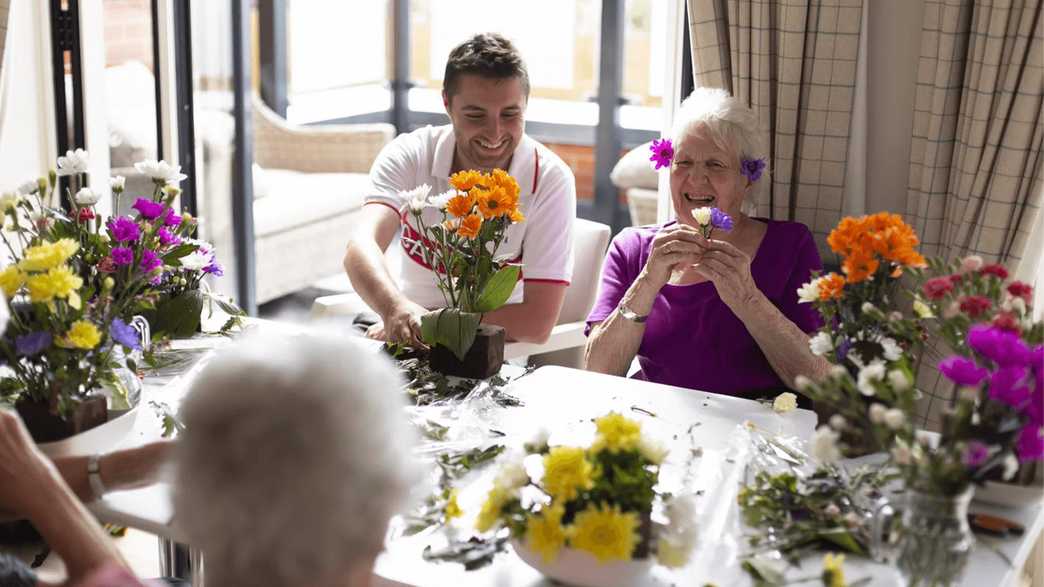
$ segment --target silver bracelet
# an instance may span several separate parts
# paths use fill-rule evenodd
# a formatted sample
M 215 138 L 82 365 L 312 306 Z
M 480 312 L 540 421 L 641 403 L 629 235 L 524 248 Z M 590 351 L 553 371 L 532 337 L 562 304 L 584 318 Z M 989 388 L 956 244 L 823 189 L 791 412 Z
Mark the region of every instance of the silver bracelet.
M 87 464 L 87 475 L 89 484 L 94 495 L 95 500 L 102 499 L 106 492 L 106 489 L 100 475 L 100 461 L 101 455 L 97 454 L 93 454 L 88 457 Z
M 621 301 L 618 305 L 617 309 L 621 316 L 627 320 L 636 323 L 641 324 L 646 322 L 648 315 L 639 315 L 630 309 Z

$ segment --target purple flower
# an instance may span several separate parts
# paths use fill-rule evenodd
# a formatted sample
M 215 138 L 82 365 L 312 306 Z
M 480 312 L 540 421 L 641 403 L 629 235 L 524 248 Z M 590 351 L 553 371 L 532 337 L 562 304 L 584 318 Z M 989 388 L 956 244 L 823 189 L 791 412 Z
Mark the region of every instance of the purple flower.
M 995 362 L 999 367 L 1016 366 L 1026 366 L 1030 360 L 1030 349 L 1015 333 L 984 324 L 976 324 L 969 329 L 966 339 L 968 346 L 979 353 Z
M 118 266 L 123 266 L 131 264 L 133 262 L 134 254 L 131 248 L 124 247 L 114 247 L 111 251 L 111 257 L 114 264 Z
M 976 468 L 983 464 L 988 459 L 989 451 L 988 446 L 978 440 L 973 440 L 968 443 L 961 460 L 967 468 Z
M 132 208 L 138 210 L 142 219 L 152 220 L 159 217 L 163 210 L 164 206 L 162 203 L 154 202 L 148 199 L 142 198 L 138 198 Z
M 44 331 L 38 331 L 15 337 L 16 352 L 20 356 L 32 356 L 41 352 L 50 346 L 52 342 L 52 335 Z
M 655 163 L 654 169 L 658 170 L 663 167 L 667 167 L 670 165 L 674 155 L 674 151 L 671 139 L 654 139 L 650 146 L 651 155 L 649 160 Z
M 716 207 L 711 209 L 711 225 L 715 228 L 725 231 L 730 231 L 733 227 L 733 221 L 729 215 Z
M 1039 380 L 1044 376 L 1044 344 L 1041 344 L 1032 349 L 1030 353 L 1030 365 L 1033 371 Z
M 1030 424 L 1026 424 L 1022 429 L 1019 436 L 1017 446 L 1018 457 L 1020 462 L 1024 462 L 1044 459 L 1044 437 L 1041 436 L 1041 429 L 1038 425 Z
M 139 266 L 143 272 L 148 273 L 162 265 L 162 261 L 152 250 L 145 250 L 142 254 L 142 258 Z
M 998 370 L 991 377 L 989 392 L 989 398 L 1007 404 L 1017 409 L 1022 409 L 1030 400 L 1030 391 L 1028 387 L 1020 384 L 1026 375 L 1026 367 L 1006 367 Z
M 214 275 L 215 277 L 219 277 L 223 276 L 223 269 L 221 265 L 215 261 L 212 261 L 211 264 L 203 268 L 203 272 Z
M 182 221 L 182 216 L 176 212 L 173 208 L 169 208 L 163 223 L 167 226 L 175 226 L 179 225 Z
M 110 337 L 119 344 L 134 350 L 141 350 L 141 344 L 140 337 L 137 330 L 119 318 L 115 318 L 111 324 L 109 330 Z
M 766 166 L 765 160 L 761 158 L 755 159 L 750 159 L 744 158 L 741 162 L 741 174 L 746 177 L 747 177 L 750 182 L 756 182 L 761 176 Z
M 108 225 L 113 240 L 120 242 L 136 241 L 140 236 L 140 228 L 134 220 L 126 217 L 118 217 L 111 220 Z
M 172 233 L 165 228 L 160 227 L 157 231 L 157 235 L 162 245 L 167 246 L 179 244 L 182 239 L 177 235 Z
M 955 355 L 945 359 L 938 364 L 938 370 L 945 376 L 953 382 L 959 385 L 968 386 L 975 386 L 982 382 L 989 374 L 989 370 L 978 366 L 974 360 Z

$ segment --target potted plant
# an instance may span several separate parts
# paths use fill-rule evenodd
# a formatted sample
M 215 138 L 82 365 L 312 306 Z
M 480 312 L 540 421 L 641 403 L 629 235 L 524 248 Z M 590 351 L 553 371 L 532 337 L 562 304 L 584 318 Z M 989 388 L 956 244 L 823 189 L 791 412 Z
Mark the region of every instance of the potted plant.
M 524 221 L 524 216 L 518 209 L 519 187 L 515 179 L 501 169 L 494 169 L 490 174 L 470 170 L 458 172 L 450 178 L 451 191 L 430 197 L 430 186 L 424 185 L 407 193 L 407 212 L 415 219 L 417 238 L 423 241 L 422 251 L 424 263 L 431 267 L 447 305 L 422 317 L 422 339 L 432 349 L 429 358 L 432 369 L 445 374 L 474 378 L 486 378 L 498 372 L 503 361 L 505 333 L 503 328 L 481 323 L 483 314 L 501 307 L 511 295 L 519 276 L 520 266 L 494 256 L 510 224 Z M 442 215 L 438 222 L 426 223 L 423 212 L 427 208 L 434 208 Z
M 593 586 L 631 585 L 640 581 L 656 562 L 673 568 L 687 564 L 696 540 L 693 496 L 671 496 L 657 492 L 660 466 L 668 451 L 642 435 L 639 423 L 612 412 L 594 421 L 598 432 L 589 447 L 549 446 L 545 443 L 526 445 L 527 458 L 521 462 L 510 462 L 502 467 L 476 519 L 476 529 L 484 533 L 504 527 L 509 529 L 514 550 L 521 559 L 549 577 L 572 585 Z M 654 510 L 666 519 L 653 522 Z

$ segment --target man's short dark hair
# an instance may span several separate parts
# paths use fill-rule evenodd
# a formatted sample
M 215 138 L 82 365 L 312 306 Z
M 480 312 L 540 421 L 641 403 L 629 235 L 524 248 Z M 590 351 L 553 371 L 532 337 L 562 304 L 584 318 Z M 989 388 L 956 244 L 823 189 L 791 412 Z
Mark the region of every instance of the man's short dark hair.
M 528 98 L 530 88 L 528 72 L 520 54 L 513 43 L 498 33 L 479 33 L 459 45 L 452 50 L 447 61 L 444 77 L 444 90 L 449 100 L 457 91 L 460 75 L 472 74 L 487 78 L 498 79 L 519 78 L 524 95 Z

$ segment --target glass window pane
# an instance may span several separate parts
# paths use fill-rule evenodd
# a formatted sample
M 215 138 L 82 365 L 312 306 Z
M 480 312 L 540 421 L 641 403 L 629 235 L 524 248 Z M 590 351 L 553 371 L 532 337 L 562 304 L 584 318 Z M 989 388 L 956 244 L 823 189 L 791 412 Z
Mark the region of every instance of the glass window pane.
M 628 104 L 620 108 L 620 125 L 627 128 L 658 130 L 662 123 L 661 105 L 664 88 L 664 63 L 667 58 L 666 48 L 668 3 L 657 0 L 626 0 L 625 8 L 624 59 L 623 92 Z

